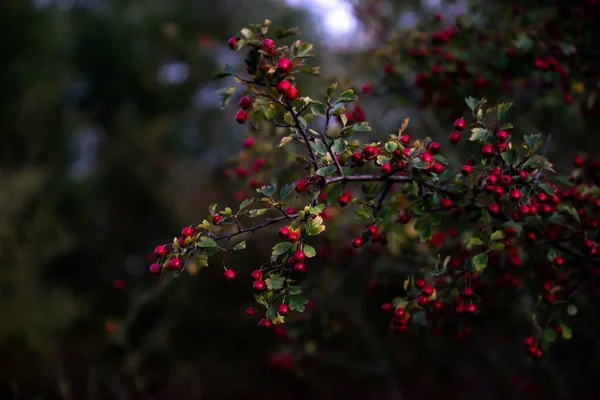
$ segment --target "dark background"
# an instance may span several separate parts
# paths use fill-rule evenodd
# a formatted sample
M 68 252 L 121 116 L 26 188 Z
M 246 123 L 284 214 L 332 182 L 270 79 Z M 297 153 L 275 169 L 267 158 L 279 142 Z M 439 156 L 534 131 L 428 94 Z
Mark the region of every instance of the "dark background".
M 224 182 L 218 170 L 227 157 L 238 152 L 244 129 L 233 122 L 234 106 L 221 112 L 215 91 L 227 84 L 210 77 L 226 63 L 238 65 L 244 57 L 227 49 L 227 39 L 247 23 L 260 23 L 266 18 L 283 27 L 300 26 L 304 39 L 315 43 L 325 78 L 308 81 L 307 91 L 319 89 L 332 77 L 356 76 L 358 82 L 376 79 L 356 57 L 371 51 L 358 45 L 358 32 L 333 37 L 324 27 L 326 9 L 292 6 L 280 1 L 186 0 L 38 1 L 4 0 L 0 6 L 0 399 L 373 398 L 507 398 L 523 391 L 512 383 L 522 364 L 519 328 L 508 334 L 497 329 L 498 323 L 511 327 L 510 316 L 492 316 L 489 323 L 481 323 L 478 334 L 464 341 L 390 334 L 386 317 L 379 314 L 379 305 L 395 296 L 394 287 L 369 295 L 371 256 L 337 259 L 336 269 L 357 271 L 349 282 L 326 274 L 311 282 L 320 310 L 310 329 L 290 327 L 286 334 L 261 330 L 242 311 L 252 304 L 249 273 L 268 255 L 274 239 L 267 234 L 254 238 L 243 255 L 231 254 L 227 264 L 236 266 L 240 280 L 224 283 L 219 263 L 192 276 L 185 275 L 170 284 L 147 274 L 148 254 L 156 244 L 167 242 L 185 225 L 203 218 L 211 202 L 235 207 L 234 191 L 250 193 L 247 183 Z M 385 101 L 362 102 L 373 125 L 391 133 L 407 115 L 428 135 L 444 139 L 450 127 L 444 117 L 424 113 L 411 105 L 411 93 L 401 93 L 404 105 L 384 114 Z M 548 152 L 556 165 L 568 165 L 577 148 L 595 149 L 598 143 L 588 126 L 554 116 L 555 141 Z M 535 376 L 540 385 L 550 381 L 554 397 L 566 398 L 573 388 L 586 389 L 593 362 L 577 359 L 575 371 L 552 364 Z M 390 12 L 415 11 L 414 17 L 432 15 L 415 1 L 394 3 Z M 287 353 L 295 360 L 295 371 L 287 371 L 281 360 Z M 367 35 L 372 33 L 369 21 L 364 21 Z M 531 117 L 529 127 L 541 122 Z

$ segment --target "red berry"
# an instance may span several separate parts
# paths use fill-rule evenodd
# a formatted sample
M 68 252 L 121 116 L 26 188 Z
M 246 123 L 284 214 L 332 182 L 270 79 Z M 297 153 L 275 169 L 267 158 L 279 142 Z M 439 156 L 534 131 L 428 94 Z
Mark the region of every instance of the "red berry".
M 277 86 L 277 92 L 283 95 L 283 94 L 287 93 L 292 86 L 291 82 L 290 82 L 286 80 L 282 80 Z
M 194 233 L 192 228 L 188 226 L 189 227 L 184 227 L 181 232 L 181 235 L 186 238 L 189 237 L 191 237 L 193 234 Z
M 421 156 L 421 160 L 430 164 L 434 161 L 433 157 L 432 157 L 431 153 L 427 152 L 424 152 Z
M 465 306 L 465 310 L 469 313 L 473 314 L 477 312 L 477 306 L 473 303 L 471 303 Z
M 386 163 L 387 164 L 383 164 L 381 168 L 381 172 L 383 175 L 387 175 L 391 174 L 392 168 L 392 166 L 391 165 Z
M 436 154 L 440 153 L 441 149 L 441 147 L 439 143 L 437 142 L 431 142 L 429 145 L 428 149 L 432 154 Z
M 554 258 L 553 262 L 557 267 L 561 267 L 564 266 L 564 258 L 559 256 L 558 256 Z
M 247 112 L 244 110 L 238 110 L 235 115 L 235 119 L 238 124 L 244 124 L 247 120 Z
M 433 164 L 431 168 L 432 172 L 433 172 L 438 175 L 440 175 L 442 174 L 444 170 L 444 166 L 442 164 L 436 163 L 437 164 Z
M 399 221 L 403 224 L 407 224 L 409 222 L 411 218 L 410 214 L 406 213 L 403 213 L 400 217 Z
M 258 270 L 254 270 L 251 274 L 251 278 L 254 280 L 260 280 L 262 277 L 262 271 Z
M 462 118 L 458 118 L 454 123 L 454 128 L 459 131 L 460 131 L 464 130 L 466 125 L 464 119 Z
M 425 286 L 422 291 L 424 296 L 425 296 L 429 297 L 433 295 L 434 291 L 433 287 L 429 286 Z
M 249 149 L 254 147 L 255 143 L 255 139 L 253 138 L 247 138 L 243 141 L 242 146 L 245 149 Z
M 519 190 L 517 189 L 512 189 L 509 194 L 509 197 L 511 201 L 516 202 L 520 200 L 521 198 L 521 194 Z
M 507 132 L 503 130 L 500 130 L 496 132 L 496 138 L 498 143 L 503 143 L 507 140 L 508 136 Z
M 290 231 L 288 227 L 283 227 L 279 229 L 278 233 L 281 238 L 285 239 L 289 237 L 290 233 Z
M 264 39 L 262 43 L 263 43 L 263 50 L 267 55 L 271 56 L 275 54 L 275 52 L 274 41 L 270 39 Z
M 290 86 L 288 90 L 284 93 L 284 96 L 287 100 L 292 101 L 296 99 L 297 97 L 297 88 L 293 86 Z
M 289 312 L 289 308 L 287 304 L 281 303 L 283 304 L 280 304 L 277 311 L 280 315 L 284 316 L 288 314 Z
M 158 264 L 158 263 L 154 263 L 150 265 L 149 269 L 151 273 L 155 275 L 159 275 L 161 273 L 162 269 L 161 265 Z
M 180 259 L 178 258 L 174 258 L 170 260 L 167 266 L 167 269 L 172 270 L 180 270 L 182 267 L 182 263 Z
M 295 191 L 300 194 L 305 192 L 307 188 L 307 183 L 306 179 L 301 179 L 296 182 Z
M 519 177 L 520 181 L 524 182 L 528 179 L 528 175 L 527 172 L 522 170 L 522 171 L 519 172 Z
M 533 337 L 531 336 L 524 338 L 523 342 L 526 347 L 530 348 L 535 346 L 535 342 Z
M 217 214 L 212 217 L 212 222 L 214 225 L 218 225 L 222 219 L 222 216 L 218 214 Z
M 288 241 L 294 243 L 298 241 L 299 237 L 297 232 L 290 232 L 288 237 Z
M 249 109 L 252 105 L 252 103 L 253 103 L 251 98 L 247 96 L 242 96 L 244 97 L 241 97 L 238 104 L 241 109 L 245 110 Z
M 391 311 L 392 307 L 392 304 L 388 302 L 389 303 L 386 303 L 382 304 L 381 309 L 382 311 L 387 312 Z
M 448 198 L 445 198 L 440 201 L 440 205 L 442 209 L 446 211 L 450 210 L 453 206 L 453 202 L 452 200 Z
M 415 282 L 415 287 L 417 287 L 419 289 L 423 289 L 426 285 L 426 283 L 424 279 L 417 279 Z
M 255 309 L 250 307 L 245 310 L 245 314 L 248 316 L 254 316 L 256 311 L 255 310 Z
M 235 279 L 235 273 L 232 269 L 228 269 L 224 271 L 224 275 L 225 279 L 229 280 L 230 281 L 234 279 Z
M 425 307 L 429 302 L 429 301 L 428 297 L 424 296 L 419 296 L 417 299 L 417 304 L 422 307 Z
M 371 225 L 366 228 L 366 233 L 372 237 L 376 236 L 378 232 L 377 228 L 375 225 Z
M 291 70 L 292 66 L 292 65 L 291 61 L 287 58 L 281 58 L 278 62 L 277 67 L 277 71 L 281 73 L 286 74 Z
M 265 288 L 266 287 L 264 281 L 260 280 L 256 280 L 253 284 L 253 289 L 257 291 L 263 291 Z
M 583 167 L 584 163 L 585 162 L 583 157 L 579 156 L 578 156 L 574 158 L 573 163 L 573 164 L 575 168 L 579 168 Z
M 473 295 L 473 289 L 470 287 L 466 287 L 461 291 L 462 296 L 467 297 L 469 297 Z
M 498 204 L 494 203 L 493 203 L 488 206 L 488 210 L 490 214 L 494 215 L 498 215 L 500 212 L 500 207 Z
M 409 135 L 405 134 L 402 134 L 399 139 L 402 145 L 407 146 L 408 146 L 410 142 L 410 138 Z
M 481 152 L 484 157 L 489 157 L 493 155 L 494 150 L 493 146 L 489 144 L 486 144 L 482 146 Z
M 166 247 L 162 245 L 158 245 L 154 250 L 154 254 L 158 257 L 160 258 L 165 256 L 167 251 L 166 252 Z
M 263 318 L 258 322 L 258 326 L 266 328 L 270 328 L 271 326 L 271 321 L 267 319 Z
M 300 262 L 304 261 L 305 257 L 303 250 L 296 250 L 294 254 L 294 258 L 295 260 Z
M 351 199 L 351 198 L 350 194 L 346 193 L 344 194 L 342 194 L 338 199 L 338 204 L 342 207 L 346 207 L 349 203 Z
M 239 37 L 235 36 L 233 37 L 231 37 L 228 42 L 228 47 L 229 45 L 230 49 L 234 50 L 236 45 L 240 39 Z
M 295 263 L 293 268 L 295 272 L 297 272 L 301 273 L 305 272 L 305 267 L 304 263 L 300 262 L 296 262 L 298 263 Z
M 471 175 L 472 171 L 472 166 L 468 165 L 464 165 L 461 169 L 461 174 L 466 177 L 467 176 Z
M 452 132 L 449 136 L 449 140 L 452 144 L 456 144 L 460 142 L 461 138 L 461 136 L 459 132 Z
M 354 237 L 351 243 L 353 248 L 359 249 L 358 248 L 362 247 L 363 243 L 363 239 L 360 237 Z

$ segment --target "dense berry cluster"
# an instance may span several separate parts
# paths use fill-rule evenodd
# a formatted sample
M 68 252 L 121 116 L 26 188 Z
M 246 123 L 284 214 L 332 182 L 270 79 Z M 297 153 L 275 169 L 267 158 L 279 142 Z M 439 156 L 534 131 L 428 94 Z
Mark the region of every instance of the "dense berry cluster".
M 248 317 L 259 316 L 259 327 L 276 327 L 308 308 L 309 300 L 303 296 L 302 280 L 313 257 L 320 256 L 324 238 L 347 240 L 349 255 L 374 245 L 385 247 L 393 259 L 404 250 L 426 248 L 417 259 L 413 273 L 403 275 L 403 288 L 397 297 L 381 305 L 395 331 L 429 331 L 436 335 L 450 328 L 461 339 L 470 334 L 472 320 L 492 309 L 502 310 L 519 289 L 527 288 L 536 300 L 528 310 L 533 335 L 525 338 L 527 353 L 539 360 L 550 342 L 573 335 L 568 320 L 578 312 L 574 298 L 585 284 L 600 274 L 600 189 L 596 184 L 600 166 L 600 159 L 574 158 L 572 171 L 566 176 L 557 175 L 543 148 L 547 139 L 540 134 L 513 137 L 514 128 L 509 119 L 512 103 L 487 104 L 487 100 L 468 97 L 460 117 L 448 126 L 448 142 L 441 143 L 426 137 L 416 139 L 408 134 L 408 118 L 393 135 L 378 134 L 375 141 L 357 140 L 360 134 L 372 131 L 361 107 L 352 104 L 359 98 L 352 88 L 339 93 L 336 82 L 329 86 L 319 100 L 297 94 L 295 74 L 318 75 L 318 68 L 306 66 L 313 46 L 298 40 L 287 47 L 267 37 L 270 23 L 251 25 L 229 41 L 231 49 L 247 51 L 245 61 L 248 79 L 227 70 L 221 76 L 233 76 L 237 85 L 220 91 L 225 107 L 240 87 L 244 91 L 235 118 L 240 124 L 250 120 L 253 128 L 242 144 L 242 151 L 231 171 L 240 179 L 248 178 L 247 164 L 256 176 L 250 184 L 259 197 L 240 198 L 238 209 L 210 207 L 202 224 L 184 227 L 171 244 L 157 246 L 154 253 L 158 260 L 149 267 L 153 274 L 171 271 L 178 273 L 190 262 L 200 268 L 208 266 L 210 256 L 247 248 L 242 235 L 277 225 L 279 242 L 273 245 L 270 259 L 250 273 L 252 295 L 265 312 L 260 315 L 255 307 L 244 310 Z M 473 153 L 462 165 L 451 165 L 444 153 L 462 140 L 471 143 Z M 433 35 L 432 42 L 440 48 L 452 42 L 458 33 L 448 29 Z M 563 75 L 561 64 L 545 59 L 534 64 Z M 428 75 L 417 75 L 417 84 L 426 91 L 432 87 Z M 410 56 L 418 60 L 427 56 L 426 49 L 411 49 Z M 452 53 L 433 51 L 447 63 L 456 62 Z M 460 65 L 449 74 L 464 80 L 466 72 Z M 225 266 L 225 280 L 237 279 L 234 270 Z M 286 182 L 275 181 L 280 177 L 292 170 L 294 176 Z M 476 89 L 485 85 L 485 78 L 474 76 Z M 444 72 L 443 65 L 431 69 L 433 76 Z M 246 220 L 260 218 L 260 223 L 250 224 Z M 281 37 L 295 32 L 279 31 Z

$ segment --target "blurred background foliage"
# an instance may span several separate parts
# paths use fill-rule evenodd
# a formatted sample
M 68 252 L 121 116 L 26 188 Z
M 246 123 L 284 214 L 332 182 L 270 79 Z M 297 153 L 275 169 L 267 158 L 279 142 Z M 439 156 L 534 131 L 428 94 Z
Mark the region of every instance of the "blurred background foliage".
M 236 67 L 244 58 L 227 48 L 227 39 L 247 23 L 260 23 L 266 18 L 283 27 L 299 26 L 305 40 L 314 42 L 325 79 L 308 80 L 307 92 L 318 90 L 332 77 L 350 75 L 366 81 L 379 79 L 355 55 L 368 55 L 377 43 L 368 20 L 351 19 L 351 30 L 331 31 L 331 27 L 353 13 L 362 18 L 371 2 L 190 0 L 4 0 L 0 10 L 0 211 L 0 399 L 83 399 L 292 398 L 389 398 L 398 391 L 424 397 L 451 393 L 459 398 L 504 398 L 508 392 L 506 382 L 512 378 L 511 362 L 520 358 L 497 344 L 510 341 L 488 327 L 469 344 L 451 344 L 387 334 L 387 319 L 372 311 L 395 295 L 393 287 L 369 296 L 368 256 L 338 259 L 341 268 L 358 270 L 349 284 L 328 297 L 336 277 L 325 276 L 313 286 L 324 288 L 318 301 L 326 304 L 321 321 L 291 344 L 283 332 L 266 333 L 256 329 L 256 321 L 243 318 L 243 309 L 251 305 L 247 282 L 224 283 L 219 264 L 170 285 L 148 276 L 148 251 L 168 240 L 185 225 L 203 218 L 210 203 L 234 206 L 233 192 L 249 190 L 246 183 L 222 181 L 220 164 L 237 151 L 244 131 L 234 122 L 232 109 L 221 112 L 215 91 L 226 84 L 211 77 L 227 63 Z M 415 2 L 379 2 L 386 12 L 408 25 L 436 10 L 466 11 L 465 2 Z M 259 235 L 242 255 L 233 254 L 227 259 L 243 276 L 268 255 L 273 238 Z M 418 119 L 421 112 L 409 105 L 383 116 L 384 104 L 365 105 L 368 119 L 392 133 L 405 115 Z M 284 367 L 286 354 L 303 360 L 302 368 L 290 374 Z M 438 134 L 447 135 L 445 121 L 437 123 Z M 570 151 L 560 142 L 565 162 Z M 580 147 L 574 139 L 572 149 Z

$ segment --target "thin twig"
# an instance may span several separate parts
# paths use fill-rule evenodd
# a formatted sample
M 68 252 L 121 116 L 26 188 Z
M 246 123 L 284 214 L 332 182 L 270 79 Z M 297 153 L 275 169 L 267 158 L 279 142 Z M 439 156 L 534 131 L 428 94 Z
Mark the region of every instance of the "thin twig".
M 303 137 L 309 152 L 311 161 L 315 169 L 318 169 L 318 164 L 316 155 L 314 150 L 309 141 L 307 132 L 302 126 L 299 120 L 299 115 L 295 112 L 293 107 L 289 101 L 290 100 L 286 100 L 287 104 L 288 105 L 284 105 L 287 111 L 291 114 L 294 121 L 296 125 L 296 127 Z

